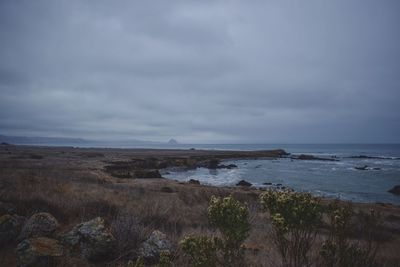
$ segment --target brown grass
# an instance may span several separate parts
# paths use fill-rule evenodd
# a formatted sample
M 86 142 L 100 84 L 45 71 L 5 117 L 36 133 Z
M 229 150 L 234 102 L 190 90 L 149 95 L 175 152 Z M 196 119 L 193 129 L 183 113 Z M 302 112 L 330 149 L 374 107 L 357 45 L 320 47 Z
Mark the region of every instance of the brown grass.
M 40 211 L 51 212 L 59 221 L 63 230 L 68 230 L 75 224 L 101 215 L 108 221 L 117 240 L 118 260 L 108 264 L 104 262 L 104 266 L 123 266 L 130 257 L 134 257 L 140 243 L 155 229 L 165 232 L 178 248 L 175 258 L 175 266 L 187 266 L 188 262 L 177 245 L 185 234 L 194 233 L 211 235 L 216 234 L 207 219 L 207 209 L 209 200 L 212 195 L 225 196 L 232 194 L 239 200 L 248 204 L 252 226 L 249 238 L 245 241 L 246 261 L 250 266 L 277 266 L 280 260 L 270 241 L 269 233 L 271 226 L 267 214 L 260 212 L 258 201 L 259 189 L 219 188 L 201 185 L 184 184 L 164 179 L 122 179 L 113 177 L 103 171 L 109 161 L 128 160 L 141 157 L 141 153 L 148 157 L 150 152 L 132 152 L 121 150 L 101 150 L 97 151 L 67 148 L 39 148 L 10 146 L 7 151 L 0 145 L 0 201 L 16 204 L 18 214 L 28 216 Z M 388 218 L 385 222 L 385 231 L 390 237 L 379 241 L 382 245 L 381 256 L 387 266 L 392 266 L 400 260 L 400 208 L 390 205 L 356 204 L 357 208 L 367 210 L 372 207 L 381 211 L 383 218 Z M 11 266 L 15 265 L 15 255 L 11 246 L 0 249 L 0 262 L 4 262 Z M 65 257 L 61 260 L 63 266 L 89 266 L 90 264 L 81 259 Z M 25 155 L 41 155 L 42 159 L 34 159 Z M 322 229 L 320 238 L 324 238 Z

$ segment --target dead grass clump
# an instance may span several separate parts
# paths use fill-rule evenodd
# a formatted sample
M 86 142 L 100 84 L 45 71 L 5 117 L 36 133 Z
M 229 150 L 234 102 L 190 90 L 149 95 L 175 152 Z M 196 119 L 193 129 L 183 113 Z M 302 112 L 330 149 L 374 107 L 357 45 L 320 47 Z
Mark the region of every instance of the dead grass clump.
M 95 200 L 82 203 L 80 208 L 79 209 L 79 214 L 82 220 L 89 220 L 94 218 L 95 217 L 102 217 L 107 219 L 110 220 L 115 217 L 118 213 L 119 211 L 119 207 L 111 202 L 106 200 L 100 199 L 99 200 Z
M 120 210 L 116 215 L 111 222 L 111 227 L 113 234 L 117 241 L 117 245 L 116 249 L 118 253 L 118 258 L 123 258 L 128 256 L 132 256 L 138 249 L 140 245 L 148 236 L 152 230 L 142 224 L 139 219 L 130 212 L 125 210 Z

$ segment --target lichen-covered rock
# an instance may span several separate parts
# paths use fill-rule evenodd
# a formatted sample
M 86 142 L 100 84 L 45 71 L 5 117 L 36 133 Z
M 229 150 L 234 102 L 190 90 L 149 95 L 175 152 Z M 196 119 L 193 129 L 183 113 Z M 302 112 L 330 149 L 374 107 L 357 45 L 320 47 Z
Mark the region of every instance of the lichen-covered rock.
M 98 217 L 93 220 L 76 225 L 71 231 L 66 234 L 62 236 L 63 242 L 69 246 L 73 252 L 78 251 L 86 258 L 91 261 L 99 261 L 105 259 L 111 258 L 114 253 L 116 241 L 109 228 L 106 227 L 104 219 Z
M 16 208 L 13 204 L 2 202 L 0 202 L 0 216 L 2 215 L 9 214 L 11 215 L 16 213 Z
M 7 214 L 5 215 L 0 216 L 0 247 L 14 242 L 19 234 L 23 225 L 25 221 L 25 218 L 20 216 Z
M 139 250 L 139 254 L 143 257 L 148 264 L 153 264 L 158 262 L 161 253 L 164 252 L 171 255 L 174 249 L 172 243 L 167 239 L 165 234 L 157 230 L 156 230 L 154 231 L 153 231 L 149 238 L 143 243 Z
M 56 240 L 44 237 L 39 237 L 35 238 L 26 239 L 19 243 L 17 247 L 17 262 L 18 266 L 23 267 L 46 266 L 56 266 L 56 259 L 63 255 L 63 248 L 61 244 Z
M 58 229 L 59 225 L 57 220 L 51 214 L 44 212 L 40 212 L 42 213 L 37 213 L 31 216 L 27 221 L 22 229 L 18 240 L 22 240 L 27 238 L 36 237 L 51 237 L 56 230 Z

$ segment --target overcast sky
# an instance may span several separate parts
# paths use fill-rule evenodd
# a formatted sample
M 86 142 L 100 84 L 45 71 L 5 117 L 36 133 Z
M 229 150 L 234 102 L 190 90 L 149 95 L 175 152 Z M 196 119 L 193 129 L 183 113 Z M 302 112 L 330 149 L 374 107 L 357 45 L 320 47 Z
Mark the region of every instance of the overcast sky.
M 12 135 L 78 137 L 90 139 L 138 139 L 164 141 L 175 137 L 179 142 L 199 143 L 309 143 L 332 142 L 400 142 L 400 1 L 396 0 L 219 1 L 80 1 L 0 0 L 0 134 Z

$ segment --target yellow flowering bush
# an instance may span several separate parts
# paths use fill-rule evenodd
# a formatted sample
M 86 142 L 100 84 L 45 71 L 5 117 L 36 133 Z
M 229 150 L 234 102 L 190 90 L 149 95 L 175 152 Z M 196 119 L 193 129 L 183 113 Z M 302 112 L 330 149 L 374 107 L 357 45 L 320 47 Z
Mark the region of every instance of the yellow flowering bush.
M 306 266 L 310 264 L 310 257 L 309 253 L 314 242 L 317 230 L 321 223 L 322 211 L 319 199 L 314 197 L 307 193 L 287 191 L 276 191 L 270 190 L 260 195 L 260 201 L 263 209 L 269 212 L 273 226 L 273 231 L 274 243 L 282 257 L 283 265 L 288 266 Z
M 208 209 L 208 216 L 210 223 L 218 229 L 221 234 L 221 238 L 196 237 L 190 236 L 185 238 L 181 243 L 184 252 L 190 256 L 194 266 L 215 266 L 219 263 L 224 266 L 243 266 L 243 251 L 241 247 L 244 240 L 248 237 L 248 233 L 250 229 L 249 216 L 248 208 L 235 199 L 231 196 L 222 198 L 212 196 Z

